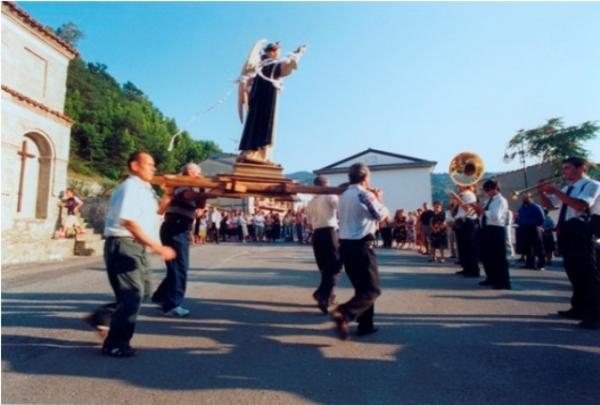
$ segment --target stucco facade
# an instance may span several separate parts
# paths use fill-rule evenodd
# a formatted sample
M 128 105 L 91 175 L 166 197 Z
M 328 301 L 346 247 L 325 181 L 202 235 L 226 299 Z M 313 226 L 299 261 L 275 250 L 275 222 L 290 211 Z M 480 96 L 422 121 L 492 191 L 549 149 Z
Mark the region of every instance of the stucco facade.
M 70 142 L 70 131 L 73 121 L 64 114 L 68 62 L 78 54 L 75 50 L 41 25 L 13 3 L 2 2 L 2 99 L 1 125 L 2 137 L 2 183 L 1 187 L 2 215 L 2 263 L 12 263 L 11 254 L 23 238 L 30 241 L 50 239 L 57 225 L 59 212 L 57 206 L 59 193 L 67 187 L 67 171 Z
M 315 171 L 319 175 L 324 175 L 328 178 L 330 185 L 337 186 L 348 181 L 348 169 L 352 164 L 362 162 L 369 166 L 371 173 L 371 185 L 382 190 L 385 204 L 392 212 L 400 208 L 411 211 L 421 207 L 423 202 L 431 203 L 432 196 L 431 175 L 436 164 L 435 162 L 373 149 L 368 149 L 357 154 Z

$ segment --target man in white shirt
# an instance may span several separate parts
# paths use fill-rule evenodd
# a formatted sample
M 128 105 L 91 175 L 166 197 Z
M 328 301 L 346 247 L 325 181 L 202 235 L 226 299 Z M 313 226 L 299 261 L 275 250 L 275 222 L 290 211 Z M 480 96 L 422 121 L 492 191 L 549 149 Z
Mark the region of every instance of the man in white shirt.
M 455 273 L 468 278 L 478 278 L 480 275 L 480 269 L 478 263 L 478 257 L 476 243 L 477 215 L 473 209 L 473 205 L 477 204 L 477 199 L 475 193 L 471 190 L 471 186 L 466 186 L 458 185 L 459 195 L 456 199 L 459 207 L 457 213 L 454 226 L 457 242 L 458 254 L 462 270 Z
M 348 337 L 348 329 L 349 323 L 356 320 L 358 324 L 357 336 L 364 336 L 375 332 L 379 329 L 373 323 L 375 301 L 380 294 L 378 269 L 374 249 L 377 224 L 389 215 L 389 210 L 382 204 L 382 191 L 370 188 L 370 170 L 364 163 L 355 163 L 350 168 L 348 174 L 350 184 L 347 190 L 340 196 L 338 206 L 338 216 L 340 224 L 340 254 L 347 274 L 354 288 L 354 296 L 347 302 L 338 306 L 331 314 L 339 338 L 345 341 Z
M 208 229 L 209 238 L 217 244 L 219 243 L 219 230 L 220 224 L 222 217 L 219 211 L 215 206 L 210 207 L 209 220 L 209 231 Z
M 85 319 L 101 333 L 110 323 L 110 328 L 103 344 L 102 353 L 112 357 L 132 357 L 136 351 L 129 345 L 134 333 L 137 316 L 143 299 L 150 291 L 145 291 L 150 285 L 146 247 L 165 260 L 172 260 L 177 255 L 173 249 L 158 242 L 158 228 L 159 222 L 157 197 L 149 182 L 153 177 L 156 170 L 154 159 L 147 153 L 138 151 L 133 153 L 128 160 L 128 165 L 131 175 L 112 193 L 105 221 L 105 237 L 104 258 L 110 284 L 114 292 L 117 302 L 100 308 Z
M 265 230 L 265 217 L 262 211 L 258 211 L 254 216 L 254 223 L 255 241 L 258 242 L 262 242 L 264 238 Z
M 328 311 L 328 306 L 334 302 L 335 296 L 332 292 L 337 281 L 337 277 L 341 269 L 342 264 L 340 259 L 339 252 L 338 222 L 337 217 L 338 196 L 334 195 L 316 195 L 309 203 L 306 209 L 306 213 L 309 225 L 313 229 L 312 240 L 312 245 L 317 265 L 321 274 L 321 281 L 319 286 L 313 294 L 314 299 L 317 301 L 319 309 L 326 315 Z M 313 182 L 315 186 L 326 187 L 328 182 L 325 176 L 320 175 L 315 178 Z
M 484 208 L 475 204 L 471 205 L 474 209 L 481 217 L 480 246 L 483 265 L 486 275 L 486 279 L 478 284 L 484 286 L 491 286 L 495 289 L 511 289 L 509 270 L 509 266 L 506 251 L 506 226 L 509 210 L 507 201 L 500 193 L 499 183 L 496 180 L 490 179 L 483 183 L 483 189 L 488 198 Z
M 571 300 L 571 309 L 564 311 L 558 311 L 558 315 L 571 319 L 581 320 L 579 326 L 586 329 L 600 329 L 600 272 L 597 240 L 600 236 L 600 231 L 597 226 L 600 216 L 600 184 L 586 176 L 587 163 L 584 159 L 577 157 L 570 157 L 563 160 L 561 167 L 561 174 L 568 185 L 561 190 L 548 183 L 539 185 L 540 201 L 544 207 L 550 209 L 554 207 L 558 201 L 562 202 L 557 225 L 558 244 L 565 270 L 572 285 L 573 293 Z

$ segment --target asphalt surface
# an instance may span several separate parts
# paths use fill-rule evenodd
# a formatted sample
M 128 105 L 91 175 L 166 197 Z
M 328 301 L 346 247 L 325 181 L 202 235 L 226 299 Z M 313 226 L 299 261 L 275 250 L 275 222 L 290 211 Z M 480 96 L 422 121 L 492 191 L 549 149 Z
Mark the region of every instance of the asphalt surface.
M 600 331 L 579 330 L 575 322 L 558 318 L 555 311 L 569 307 L 570 287 L 564 272 L 557 265 L 544 272 L 511 268 L 513 291 L 495 290 L 478 286 L 476 280 L 455 276 L 455 264 L 432 264 L 414 252 L 377 249 L 383 294 L 376 303 L 376 322 L 380 328 L 379 333 L 342 342 L 335 337 L 332 321 L 318 310 L 311 296 L 319 278 L 309 246 L 276 244 L 244 245 L 233 243 L 192 247 L 188 290 L 184 305 L 192 311 L 188 318 L 167 318 L 150 302 L 143 306 L 132 345 L 139 350 L 134 358 L 113 359 L 100 355 L 100 339 L 81 319 L 97 306 L 113 299 L 100 258 L 77 258 L 59 262 L 2 268 L 2 403 L 137 404 L 305 404 L 595 404 L 600 402 Z M 339 302 L 347 300 L 353 292 L 344 274 L 336 291 Z M 154 282 L 157 286 L 164 273 L 164 265 L 154 258 Z

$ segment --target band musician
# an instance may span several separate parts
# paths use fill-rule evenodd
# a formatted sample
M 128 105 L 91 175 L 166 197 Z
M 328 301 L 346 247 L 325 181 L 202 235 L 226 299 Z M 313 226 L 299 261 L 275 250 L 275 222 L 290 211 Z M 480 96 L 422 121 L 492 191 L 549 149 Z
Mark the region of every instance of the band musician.
M 558 311 L 559 315 L 566 318 L 580 320 L 579 326 L 586 329 L 600 329 L 600 256 L 598 239 L 600 239 L 600 183 L 591 179 L 586 175 L 587 163 L 584 159 L 577 157 L 570 157 L 563 160 L 561 167 L 561 174 L 567 185 L 562 190 L 548 183 L 540 183 L 538 187 L 541 202 L 544 207 L 550 209 L 558 205 L 561 206 L 557 226 L 558 244 L 566 272 L 573 289 L 570 310 Z
M 491 179 L 485 181 L 482 188 L 488 199 L 484 207 L 473 204 L 472 207 L 481 217 L 481 226 L 479 235 L 480 239 L 481 257 L 484 268 L 486 279 L 478 284 L 484 286 L 491 286 L 495 289 L 511 289 L 509 270 L 509 265 L 506 252 L 506 224 L 508 219 L 509 211 L 508 202 L 500 193 L 500 186 L 497 180 Z
M 471 187 L 474 186 L 458 184 L 457 186 L 459 193 L 448 192 L 458 205 L 458 208 L 453 229 L 456 235 L 459 260 L 462 270 L 455 273 L 468 278 L 478 278 L 480 275 L 480 271 L 476 246 L 476 233 L 478 226 L 478 218 L 473 206 L 477 204 L 477 198 Z

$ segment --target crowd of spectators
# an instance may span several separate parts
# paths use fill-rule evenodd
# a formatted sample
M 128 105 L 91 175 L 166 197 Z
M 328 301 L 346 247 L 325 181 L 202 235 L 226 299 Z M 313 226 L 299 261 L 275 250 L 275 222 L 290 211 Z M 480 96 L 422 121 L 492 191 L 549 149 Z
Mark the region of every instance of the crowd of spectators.
M 201 245 L 207 243 L 236 242 L 249 243 L 247 242 L 260 243 L 268 242 L 273 243 L 296 243 L 305 244 L 310 243 L 311 233 L 307 224 L 307 219 L 303 208 L 296 210 L 289 210 L 285 212 L 261 209 L 252 214 L 245 211 L 232 209 L 221 209 L 213 206 L 207 209 L 197 209 L 192 238 L 195 245 Z
M 253 214 L 240 210 L 212 207 L 197 210 L 192 238 L 194 246 L 209 243 L 236 242 L 249 243 L 291 243 L 310 244 L 311 232 L 308 225 L 304 208 L 284 212 L 273 210 L 258 210 Z M 381 248 L 415 251 L 427 257 L 428 261 L 442 263 L 449 259 L 459 260 L 455 233 L 453 229 L 456 205 L 451 202 L 445 206 L 441 201 L 434 201 L 433 207 L 426 203 L 412 212 L 401 208 L 396 210 L 394 216 L 381 222 L 376 234 L 377 246 Z M 544 214 L 544 224 L 537 227 L 540 243 L 529 243 L 530 238 L 523 236 L 522 228 L 519 227 L 518 213 L 512 213 L 514 219 L 507 225 L 509 237 L 507 241 L 509 260 L 515 265 L 522 263 L 523 267 L 537 268 L 530 263 L 530 256 L 545 255 L 545 265 L 550 265 L 556 248 L 554 225 L 550 217 Z

